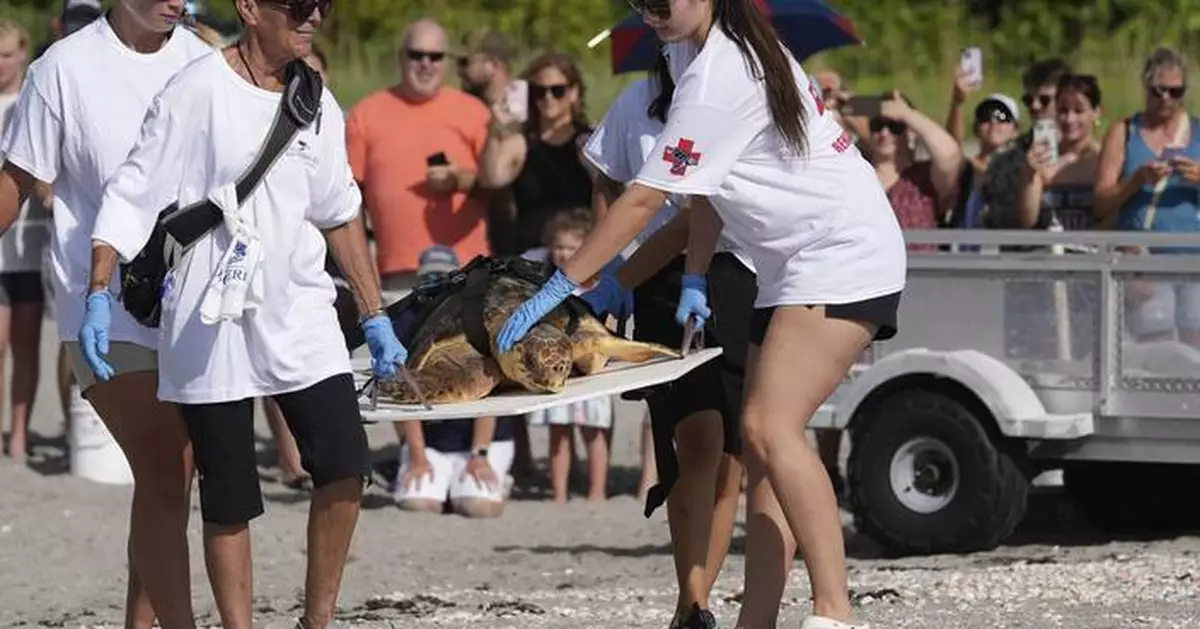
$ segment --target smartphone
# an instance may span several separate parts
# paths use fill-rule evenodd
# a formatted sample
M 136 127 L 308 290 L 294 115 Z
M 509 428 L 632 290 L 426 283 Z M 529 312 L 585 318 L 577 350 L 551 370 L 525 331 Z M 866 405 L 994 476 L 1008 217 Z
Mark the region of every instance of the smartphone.
M 983 80 L 983 67 L 982 52 L 980 48 L 976 47 L 969 47 L 961 50 L 960 61 L 960 70 L 971 84 L 977 86 L 982 84 Z
M 1165 147 L 1162 151 L 1159 159 L 1160 161 L 1169 163 L 1173 160 L 1177 158 L 1185 157 L 1185 153 L 1186 149 L 1183 147 Z
M 1034 123 L 1032 141 L 1035 146 L 1039 144 L 1046 146 L 1050 154 L 1050 162 L 1057 162 L 1059 158 L 1059 130 L 1055 121 L 1046 119 L 1040 119 Z
M 868 118 L 880 117 L 883 98 L 879 96 L 857 96 L 849 99 L 842 108 L 841 113 L 844 117 L 857 116 L 862 116 Z
M 427 157 L 427 166 L 446 166 L 450 164 L 444 152 L 438 152 Z
M 528 108 L 529 86 L 527 81 L 518 79 L 511 82 L 508 86 L 506 92 L 506 105 L 509 112 L 517 122 L 526 122 L 528 115 Z

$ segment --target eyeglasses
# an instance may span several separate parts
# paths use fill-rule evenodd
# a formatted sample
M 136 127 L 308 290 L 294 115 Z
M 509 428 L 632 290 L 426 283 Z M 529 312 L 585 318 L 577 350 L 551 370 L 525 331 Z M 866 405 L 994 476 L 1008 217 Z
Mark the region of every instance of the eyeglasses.
M 1010 123 L 1014 122 L 1013 118 L 1009 111 L 1001 105 L 997 104 L 991 104 L 978 108 L 975 114 L 975 123 L 980 124 L 992 122 L 997 123 Z
M 907 126 L 904 122 L 880 117 L 876 117 L 869 120 L 869 128 L 871 133 L 878 133 L 886 128 L 889 132 L 895 136 L 900 136 L 905 134 L 907 130 Z
M 1174 100 L 1179 100 L 1186 94 L 1186 85 L 1175 86 L 1147 85 L 1147 89 L 1150 94 L 1160 99 L 1165 99 L 1169 97 Z
M 1022 101 L 1025 106 L 1033 111 L 1035 102 L 1039 105 L 1039 109 L 1044 109 L 1050 106 L 1053 101 L 1054 97 L 1048 94 L 1039 94 L 1035 96 L 1031 94 L 1026 94 L 1022 96 Z
M 628 0 L 628 3 L 635 13 L 642 14 L 649 13 L 655 17 L 664 20 L 669 19 L 671 14 L 670 7 L 670 0 Z
M 314 11 L 319 10 L 323 19 L 329 16 L 333 5 L 333 0 L 262 0 L 263 2 L 276 5 L 287 10 L 290 18 L 296 22 L 305 22 L 313 15 Z
M 529 89 L 530 95 L 534 101 L 540 100 L 547 95 L 551 96 L 556 100 L 562 99 L 566 94 L 571 85 L 566 84 L 546 85 L 530 84 Z
M 433 63 L 438 63 L 444 60 L 447 54 L 443 51 L 427 51 L 410 48 L 405 48 L 405 57 L 409 60 L 415 62 L 419 62 L 426 59 Z

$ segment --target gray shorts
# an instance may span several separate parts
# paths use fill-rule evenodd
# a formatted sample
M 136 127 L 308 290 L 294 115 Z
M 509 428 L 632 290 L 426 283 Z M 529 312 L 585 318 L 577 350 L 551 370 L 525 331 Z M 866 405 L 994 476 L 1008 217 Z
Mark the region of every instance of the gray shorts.
M 1200 331 L 1200 284 L 1179 282 L 1153 282 L 1153 293 L 1149 298 L 1139 302 L 1131 303 L 1127 315 L 1127 324 L 1129 332 L 1135 337 L 1142 337 L 1178 331 Z
M 142 371 L 158 371 L 156 351 L 130 342 L 112 341 L 105 359 L 114 369 L 118 375 Z M 81 393 L 86 392 L 96 381 L 95 376 L 88 364 L 77 341 L 64 341 L 64 346 L 70 361 Z

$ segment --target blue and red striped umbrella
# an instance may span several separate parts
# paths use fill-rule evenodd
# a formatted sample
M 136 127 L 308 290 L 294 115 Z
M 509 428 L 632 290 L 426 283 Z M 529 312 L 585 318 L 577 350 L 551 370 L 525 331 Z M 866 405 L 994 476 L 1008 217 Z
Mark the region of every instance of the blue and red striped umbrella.
M 799 62 L 818 52 L 843 46 L 861 44 L 862 40 L 852 21 L 829 6 L 822 0 L 755 0 L 755 4 L 770 18 L 782 40 Z M 657 50 L 656 36 L 653 30 L 645 25 L 640 15 L 636 14 L 624 20 L 612 29 L 612 67 L 615 74 L 648 70 L 652 68 Z

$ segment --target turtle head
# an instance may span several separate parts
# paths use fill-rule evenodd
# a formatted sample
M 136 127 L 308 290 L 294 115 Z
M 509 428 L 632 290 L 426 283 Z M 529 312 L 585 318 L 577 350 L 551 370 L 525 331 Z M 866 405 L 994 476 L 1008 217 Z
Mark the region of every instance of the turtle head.
M 550 326 L 539 325 L 507 352 L 496 357 L 501 369 L 508 378 L 529 391 L 555 393 L 563 389 L 572 371 L 572 348 L 570 340 L 564 332 Z

